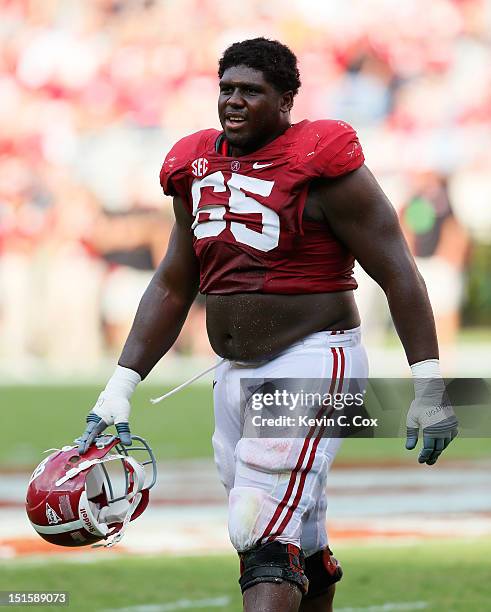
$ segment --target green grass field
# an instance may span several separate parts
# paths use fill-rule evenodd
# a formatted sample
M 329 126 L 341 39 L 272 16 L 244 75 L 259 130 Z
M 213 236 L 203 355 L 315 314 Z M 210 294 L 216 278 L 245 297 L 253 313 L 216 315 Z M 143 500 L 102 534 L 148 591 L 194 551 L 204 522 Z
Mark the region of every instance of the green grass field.
M 85 416 L 96 399 L 100 389 L 96 387 L 34 387 L 0 387 L 0 430 L 2 434 L 2 444 L 0 448 L 0 466 L 34 466 L 39 462 L 43 451 L 48 448 L 59 447 L 69 443 L 84 430 Z M 153 406 L 148 398 L 163 394 L 162 388 L 143 385 L 135 392 L 131 422 L 133 432 L 147 438 L 152 445 L 159 460 L 212 457 L 211 438 L 213 427 L 213 415 L 211 386 L 197 385 L 185 390 L 167 401 Z M 402 439 L 345 440 L 337 461 L 387 460 L 392 459 L 414 461 L 416 455 L 405 450 Z M 489 457 L 491 450 L 490 439 L 468 438 L 458 438 L 444 454 L 449 459 Z
M 82 563 L 44 561 L 40 564 L 0 562 L 0 590 L 68 590 L 71 598 L 70 610 L 96 611 L 154 604 L 153 611 L 163 610 L 186 609 L 182 601 L 218 600 L 215 604 L 198 607 L 202 611 L 220 609 L 232 612 L 241 610 L 241 599 L 237 581 L 238 561 L 234 555 L 206 557 L 171 557 L 119 558 L 104 562 Z M 484 612 L 490 610 L 491 541 L 470 542 L 454 540 L 403 546 L 337 547 L 337 553 L 342 561 L 345 575 L 338 588 L 336 599 L 336 609 L 355 608 L 351 612 L 391 603 L 423 602 L 427 604 L 424 609 L 433 612 Z M 173 607 L 169 604 L 181 601 Z
M 51 558 L 0 561 L 0 590 L 65 590 L 71 593 L 70 610 L 94 611 L 140 606 L 156 606 L 139 608 L 139 612 L 160 612 L 186 609 L 240 611 L 241 599 L 237 581 L 238 562 L 234 555 L 203 557 L 119 557 L 104 561 L 63 561 Z M 337 594 L 336 609 L 346 612 L 382 612 L 400 609 L 423 609 L 431 611 L 482 612 L 490 610 L 491 539 L 469 541 L 443 540 L 403 545 L 393 543 L 357 546 L 337 543 L 336 552 L 343 564 L 345 576 Z M 0 467 L 32 467 L 41 460 L 43 450 L 67 444 L 83 430 L 85 415 L 96 399 L 99 389 L 95 387 L 1 387 L 0 392 L 0 425 L 3 436 L 0 451 Z M 149 398 L 162 393 L 163 389 L 143 385 L 135 395 L 131 428 L 151 442 L 159 460 L 212 457 L 211 438 L 213 423 L 211 388 L 199 385 L 186 390 L 165 403 L 154 406 L 149 403 Z M 346 461 L 379 460 L 416 461 L 416 455 L 403 450 L 403 439 L 369 440 L 345 440 L 339 459 Z M 456 440 L 446 452 L 447 459 L 490 457 L 491 446 L 488 439 L 461 439 Z M 419 608 L 383 607 L 387 604 L 401 604 L 415 602 Z M 197 604 L 209 600 L 216 605 Z M 104 551 L 96 555 L 103 559 Z

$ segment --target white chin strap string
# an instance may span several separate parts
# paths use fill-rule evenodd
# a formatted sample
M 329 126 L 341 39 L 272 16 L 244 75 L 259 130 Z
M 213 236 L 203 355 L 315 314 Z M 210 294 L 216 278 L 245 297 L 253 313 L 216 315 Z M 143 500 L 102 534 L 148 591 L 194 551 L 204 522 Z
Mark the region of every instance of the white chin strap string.
M 170 397 L 188 386 L 198 379 L 211 371 L 219 368 L 225 363 L 226 359 L 221 359 L 217 364 L 212 366 L 197 374 L 188 380 L 178 386 L 167 393 L 157 398 L 150 399 L 150 403 L 154 404 L 158 403 Z

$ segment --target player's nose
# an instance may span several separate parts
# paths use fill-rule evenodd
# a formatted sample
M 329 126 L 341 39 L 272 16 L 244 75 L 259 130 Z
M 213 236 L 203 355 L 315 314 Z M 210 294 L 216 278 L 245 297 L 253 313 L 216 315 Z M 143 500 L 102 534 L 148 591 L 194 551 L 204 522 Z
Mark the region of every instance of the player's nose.
M 232 92 L 230 96 L 227 101 L 227 104 L 235 108 L 244 106 L 244 100 L 242 96 L 239 88 L 235 88 Z

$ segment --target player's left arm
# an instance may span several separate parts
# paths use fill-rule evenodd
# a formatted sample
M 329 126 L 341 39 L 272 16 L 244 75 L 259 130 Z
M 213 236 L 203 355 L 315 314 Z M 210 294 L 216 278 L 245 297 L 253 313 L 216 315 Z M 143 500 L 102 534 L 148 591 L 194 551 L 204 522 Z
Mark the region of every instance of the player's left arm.
M 323 179 L 320 187 L 322 191 L 321 203 L 322 213 L 337 237 L 348 249 L 369 275 L 379 284 L 386 294 L 393 320 L 410 364 L 429 359 L 438 359 L 439 355 L 434 319 L 424 282 L 416 266 L 400 227 L 396 212 L 369 169 L 364 165 L 358 169 L 337 179 Z
M 436 384 L 435 380 L 440 378 L 438 363 L 439 353 L 434 319 L 425 284 L 417 268 L 401 230 L 396 212 L 369 169 L 363 165 L 359 169 L 335 179 L 322 179 L 318 184 L 321 212 L 337 237 L 353 254 L 365 271 L 379 284 L 386 294 L 393 321 L 415 376 L 416 398 L 409 411 L 407 448 L 416 447 L 419 426 L 423 428 L 424 448 L 419 458 L 419 462 L 434 463 L 441 452 L 455 436 L 457 423 L 452 409 L 442 396 L 443 384 Z M 420 385 L 421 379 L 429 379 L 428 384 Z

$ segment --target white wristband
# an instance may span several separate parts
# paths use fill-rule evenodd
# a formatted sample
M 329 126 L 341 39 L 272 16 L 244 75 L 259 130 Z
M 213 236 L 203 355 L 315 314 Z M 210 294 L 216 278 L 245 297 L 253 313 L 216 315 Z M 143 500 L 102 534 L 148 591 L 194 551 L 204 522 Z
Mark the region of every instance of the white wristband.
M 141 381 L 141 376 L 133 370 L 119 365 L 117 365 L 115 371 L 109 380 L 105 388 L 105 391 L 112 395 L 124 396 L 128 400 L 130 399 L 136 387 Z
M 411 369 L 414 383 L 415 397 L 418 398 L 429 395 L 434 394 L 441 396 L 444 389 L 443 379 L 441 374 L 439 360 L 437 359 L 428 359 L 411 365 Z
M 442 378 L 440 367 L 439 359 L 429 359 L 415 363 L 410 366 L 413 378 L 417 379 L 422 378 Z

